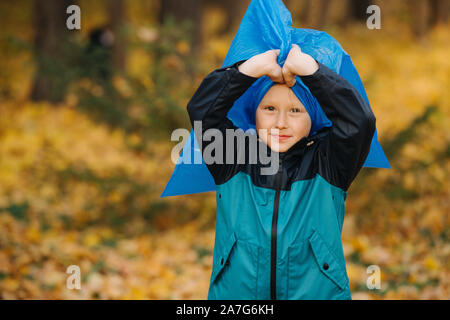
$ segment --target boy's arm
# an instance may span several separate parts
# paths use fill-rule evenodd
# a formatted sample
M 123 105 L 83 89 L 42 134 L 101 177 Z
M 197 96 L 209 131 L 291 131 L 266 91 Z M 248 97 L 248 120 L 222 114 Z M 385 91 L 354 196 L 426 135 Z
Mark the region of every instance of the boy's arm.
M 241 60 L 228 67 L 217 69 L 206 76 L 188 103 L 187 108 L 192 127 L 195 121 L 202 121 L 202 130 L 222 127 L 223 121 L 227 120 L 226 116 L 233 104 L 253 83 L 257 78 L 251 77 L 238 71 L 238 66 L 247 60 Z
M 206 164 L 213 177 L 216 184 L 221 184 L 236 173 L 237 168 L 236 161 L 232 164 L 225 164 L 226 146 L 225 135 L 226 129 L 238 129 L 226 116 L 236 100 L 258 79 L 245 74 L 239 71 L 238 66 L 247 60 L 241 60 L 228 67 L 217 69 L 206 76 L 188 103 L 187 108 L 192 126 L 194 127 L 194 121 L 202 121 L 202 135 L 206 130 L 214 128 L 220 130 L 223 138 L 222 145 L 223 164 Z M 211 141 L 202 140 L 202 154 L 206 147 L 214 141 L 214 137 Z M 236 153 L 236 144 L 234 149 Z
M 258 78 L 265 75 L 275 82 L 283 82 L 282 70 L 277 63 L 277 59 L 280 49 L 273 49 L 254 56 L 247 60 L 241 60 L 228 67 L 218 69 L 209 74 L 203 81 L 188 104 L 188 112 L 192 123 L 197 120 L 204 121 L 205 128 L 218 128 L 226 118 L 227 113 L 232 106 L 235 100 L 239 98 Z
M 279 49 L 272 49 L 253 56 L 247 60 L 241 60 L 230 66 L 216 70 L 209 74 L 203 81 L 189 102 L 187 107 L 191 122 L 194 127 L 194 121 L 202 121 L 202 133 L 209 129 L 215 128 L 221 132 L 222 138 L 226 137 L 226 129 L 238 129 L 226 116 L 228 112 L 238 98 L 260 77 L 265 75 L 274 81 L 283 81 L 282 71 L 280 66 L 277 63 L 277 57 L 280 51 Z M 244 137 L 244 145 L 238 144 L 235 139 L 232 145 L 233 151 L 227 149 L 227 143 L 222 139 L 221 147 L 222 157 L 228 153 L 232 155 L 234 160 L 232 164 L 226 164 L 226 159 L 222 159 L 223 164 L 206 164 L 213 177 L 216 184 L 220 184 L 226 181 L 239 171 L 241 166 L 236 159 L 242 160 L 241 155 L 247 160 L 249 151 L 247 146 L 248 142 Z M 212 141 L 202 141 L 202 154 L 204 154 L 205 149 Z
M 335 169 L 333 175 L 335 175 L 334 179 L 342 189 L 347 190 L 350 185 L 362 167 L 365 160 L 369 152 L 371 143 L 375 129 L 376 119 L 368 104 L 351 84 L 346 79 L 324 65 L 318 62 L 319 69 L 311 75 L 300 76 L 304 84 L 307 86 L 318 101 L 324 111 L 333 124 L 330 134 L 328 143 L 326 147 L 326 152 L 329 158 L 329 165 Z

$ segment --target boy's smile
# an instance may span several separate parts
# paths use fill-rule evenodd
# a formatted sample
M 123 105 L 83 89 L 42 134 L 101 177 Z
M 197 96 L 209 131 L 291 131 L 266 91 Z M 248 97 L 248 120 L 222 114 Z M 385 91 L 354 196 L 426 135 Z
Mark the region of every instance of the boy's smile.
M 309 134 L 311 127 L 311 120 L 304 106 L 292 91 L 286 84 L 275 84 L 269 90 L 260 102 L 256 112 L 256 128 L 259 136 L 274 152 L 285 152 L 298 141 Z

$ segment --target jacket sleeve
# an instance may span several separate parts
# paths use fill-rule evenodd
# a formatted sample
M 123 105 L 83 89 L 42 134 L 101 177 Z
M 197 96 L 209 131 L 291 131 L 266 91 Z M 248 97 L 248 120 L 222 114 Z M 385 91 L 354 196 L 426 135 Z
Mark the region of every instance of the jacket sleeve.
M 238 66 L 247 60 L 241 60 L 228 67 L 217 69 L 206 76 L 188 103 L 187 108 L 191 124 L 195 130 L 194 121 L 201 121 L 202 129 L 202 136 L 207 129 L 217 129 L 221 132 L 223 139 L 221 143 L 221 152 L 223 156 L 223 163 L 206 164 L 214 179 L 216 184 L 221 184 L 233 176 L 239 169 L 236 159 L 236 154 L 234 154 L 235 159 L 232 164 L 227 164 L 224 157 L 227 153 L 225 138 L 226 129 L 239 129 L 227 118 L 227 114 L 235 102 L 258 78 L 253 77 L 243 74 L 238 70 Z M 196 133 L 197 140 L 201 146 L 202 154 L 204 154 L 205 149 L 214 141 L 213 137 L 210 142 L 200 138 Z M 237 143 L 234 141 L 234 153 L 237 153 Z
M 301 79 L 318 101 L 326 115 L 331 120 L 333 124 L 325 144 L 325 158 L 327 158 L 327 165 L 331 170 L 330 175 L 335 184 L 346 191 L 362 167 L 369 152 L 371 143 L 375 129 L 376 119 L 368 104 L 351 84 L 346 79 L 319 62 L 319 68 L 313 75 L 301 76 Z

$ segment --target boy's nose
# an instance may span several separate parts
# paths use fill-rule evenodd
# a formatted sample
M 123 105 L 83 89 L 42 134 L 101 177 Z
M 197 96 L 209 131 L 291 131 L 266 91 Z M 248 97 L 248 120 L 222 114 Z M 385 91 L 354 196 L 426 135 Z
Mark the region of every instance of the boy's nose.
M 285 128 L 286 126 L 286 116 L 284 112 L 280 112 L 277 118 L 276 125 L 276 126 L 278 129 Z

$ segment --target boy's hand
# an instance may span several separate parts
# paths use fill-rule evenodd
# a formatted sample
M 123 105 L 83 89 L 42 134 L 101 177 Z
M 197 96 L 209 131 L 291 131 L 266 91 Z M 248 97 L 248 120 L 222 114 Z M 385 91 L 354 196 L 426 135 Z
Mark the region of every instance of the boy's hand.
M 273 49 L 260 54 L 254 56 L 238 66 L 238 70 L 242 73 L 253 77 L 258 78 L 262 76 L 268 76 L 272 81 L 280 83 L 284 83 L 281 67 L 277 64 L 277 57 L 281 49 Z
M 289 87 L 294 86 L 296 81 L 295 76 L 297 75 L 301 76 L 310 75 L 316 72 L 319 67 L 317 63 L 314 58 L 307 54 L 302 52 L 299 46 L 295 44 L 293 44 L 291 49 L 282 68 L 282 72 L 284 80 Z

